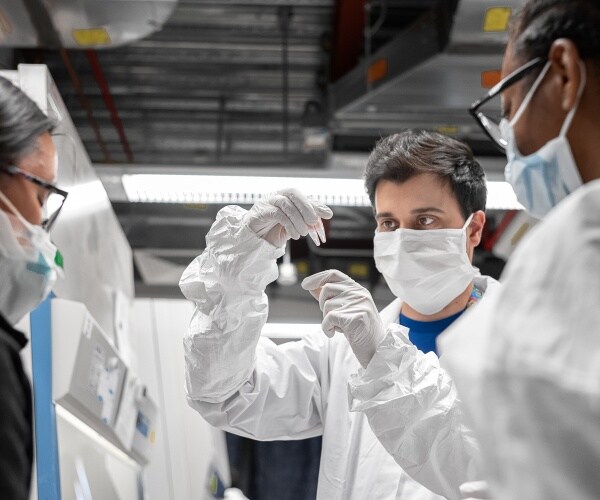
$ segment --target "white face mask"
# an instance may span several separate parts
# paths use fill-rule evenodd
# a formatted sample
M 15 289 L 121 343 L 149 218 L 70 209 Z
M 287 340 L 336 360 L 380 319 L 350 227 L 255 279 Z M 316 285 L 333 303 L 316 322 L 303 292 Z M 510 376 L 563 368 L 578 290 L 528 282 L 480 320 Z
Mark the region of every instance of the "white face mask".
M 472 214 L 461 229 L 447 229 L 425 230 L 399 229 L 392 232 L 376 232 L 374 239 L 374 256 L 377 269 L 384 277 L 392 292 L 418 312 L 425 315 L 431 315 L 439 312 L 466 289 L 478 272 L 472 265 L 467 254 L 467 229 L 472 219 Z
M 34 226 L 24 219 L 5 194 L 0 191 L 0 199 L 15 215 L 0 211 L 0 311 L 11 324 L 15 324 L 44 300 L 51 290 L 59 274 L 62 274 L 62 263 L 60 254 L 50 240 L 48 233 L 38 226 Z
M 505 171 L 505 178 L 512 186 L 519 201 L 529 213 L 538 218 L 542 218 L 556 205 L 563 199 L 582 185 L 582 181 L 570 148 L 566 135 L 578 105 L 586 83 L 585 65 L 581 64 L 582 76 L 576 103 L 566 116 L 558 137 L 548 142 L 537 151 L 527 156 L 522 156 L 517 147 L 513 127 L 523 113 L 550 67 L 549 61 L 534 83 L 511 121 L 503 119 L 500 124 L 503 137 L 507 140 L 506 152 L 508 161 Z

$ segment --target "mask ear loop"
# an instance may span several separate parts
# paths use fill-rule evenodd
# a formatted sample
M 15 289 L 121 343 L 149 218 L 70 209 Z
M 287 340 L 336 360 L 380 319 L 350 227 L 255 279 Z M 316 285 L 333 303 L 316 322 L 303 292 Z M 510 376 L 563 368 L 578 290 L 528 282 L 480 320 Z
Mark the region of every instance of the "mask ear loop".
M 583 61 L 579 61 L 581 73 L 581 78 L 577 94 L 576 101 L 573 107 L 569 112 L 566 117 L 562 127 L 560 131 L 559 137 L 564 137 L 566 134 L 571 124 L 573 118 L 577 110 L 582 95 L 586 84 L 586 70 L 585 65 Z
M 467 231 L 474 217 L 474 213 L 472 213 L 467 219 L 464 224 L 462 230 L 462 237 L 464 238 L 464 242 L 465 250 L 468 250 L 468 243 L 469 237 L 467 233 Z
M 13 213 L 13 214 L 25 228 L 32 232 L 34 231 L 34 226 L 22 216 L 22 214 L 18 211 L 14 205 L 6 195 L 0 190 L 0 199 Z
M 525 110 L 543 79 L 549 70 L 551 63 L 548 61 L 536 79 L 519 107 L 519 108 L 509 123 L 512 126 L 514 126 L 521 116 Z
M 474 217 L 474 213 L 472 213 L 467 219 L 464 224 L 462 229 L 465 230 L 468 228 Z

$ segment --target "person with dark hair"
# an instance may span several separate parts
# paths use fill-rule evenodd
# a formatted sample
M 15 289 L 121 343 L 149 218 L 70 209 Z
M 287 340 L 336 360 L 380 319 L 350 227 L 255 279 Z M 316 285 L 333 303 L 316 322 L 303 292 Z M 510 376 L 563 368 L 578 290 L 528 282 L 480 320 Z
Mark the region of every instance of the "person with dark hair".
M 484 222 L 487 192 L 484 172 L 467 145 L 435 132 L 409 130 L 380 140 L 371 154 L 365 172 L 365 186 L 374 208 L 377 228 L 374 240 L 375 263 L 391 290 L 398 298 L 379 315 L 367 290 L 338 271 L 325 271 L 305 279 L 302 284 L 318 301 L 324 315 L 322 327 L 326 335 L 344 334 L 363 369 L 350 377 L 351 411 L 364 413 L 377 437 L 397 463 L 414 479 L 435 493 L 451 499 L 458 498 L 460 484 L 467 478 L 474 479 L 476 468 L 473 462 L 478 454 L 477 444 L 469 430 L 462 424 L 452 381 L 441 369 L 437 358 L 436 338 L 468 309 L 497 285 L 491 278 L 481 276 L 471 263 L 475 246 L 479 243 Z
M 49 238 L 48 233 L 67 194 L 53 184 L 57 176 L 56 151 L 50 135 L 54 125 L 28 96 L 7 80 L 0 77 L 0 443 L 0 499 L 29 500 L 33 452 L 32 411 L 31 389 L 27 376 L 23 370 L 19 352 L 27 342 L 26 337 L 13 327 L 19 320 L 37 306 L 49 292 L 62 265 L 60 256 Z M 49 196 L 58 196 L 59 204 L 53 204 L 55 211 L 50 214 L 46 208 Z
M 501 277 L 503 288 L 439 340 L 446 366 L 456 382 L 466 412 L 480 443 L 491 496 L 497 500 L 600 499 L 600 272 L 600 2 L 596 0 L 528 0 L 513 21 L 502 69 L 504 79 L 470 109 L 485 131 L 507 155 L 506 179 L 512 184 L 519 200 L 530 213 L 543 219 L 518 246 Z M 501 97 L 504 118 L 499 124 L 485 113 L 486 102 Z
M 235 434 L 260 440 L 299 439 L 323 435 L 317 498 L 331 500 L 439 499 L 446 489 L 437 482 L 438 473 L 428 463 L 429 443 L 446 440 L 449 433 L 461 433 L 464 449 L 455 452 L 469 462 L 477 445 L 465 428 L 431 430 L 446 415 L 454 415 L 455 397 L 452 384 L 439 367 L 435 353 L 435 337 L 497 284 L 493 279 L 481 276 L 471 264 L 474 247 L 479 243 L 485 219 L 486 187 L 483 171 L 465 144 L 434 132 L 408 131 L 381 140 L 370 157 L 364 178 L 378 220 L 375 241 L 375 262 L 398 299 L 379 314 L 368 291 L 340 271 L 328 271 L 306 278 L 302 284 L 318 300 L 325 315 L 320 330 L 308 331 L 300 341 L 277 345 L 260 334 L 269 312 L 264 287 L 277 278 L 276 259 L 283 255 L 286 240 L 308 235 L 319 219 L 333 216 L 330 209 L 290 188 L 257 202 L 249 211 L 230 206 L 222 209 L 208 234 L 206 250 L 188 266 L 180 281 L 181 292 L 196 305 L 189 332 L 184 339 L 188 403 L 211 424 Z M 368 376 L 382 376 L 387 357 L 398 355 L 407 375 L 403 382 L 405 414 L 396 421 L 406 427 L 402 461 L 398 465 L 373 434 L 363 413 L 350 411 L 347 390 L 348 378 L 363 365 Z M 422 411 L 427 403 L 432 411 Z

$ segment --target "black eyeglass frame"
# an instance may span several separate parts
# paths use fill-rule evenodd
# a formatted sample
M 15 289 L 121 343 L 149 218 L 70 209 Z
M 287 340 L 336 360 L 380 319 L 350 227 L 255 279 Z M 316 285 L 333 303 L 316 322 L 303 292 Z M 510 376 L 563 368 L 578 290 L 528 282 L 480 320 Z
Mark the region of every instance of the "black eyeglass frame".
M 52 184 L 15 166 L 11 165 L 11 166 L 0 167 L 0 171 L 4 172 L 10 175 L 18 175 L 35 184 L 51 192 L 61 196 L 62 200 L 61 204 L 58 208 L 49 218 L 42 221 L 41 226 L 45 231 L 49 232 L 63 207 L 69 192 L 63 190 Z
M 547 62 L 547 57 L 537 57 L 526 63 L 507 76 L 490 89 L 482 98 L 474 102 L 469 108 L 469 112 L 481 128 L 497 147 L 504 153 L 506 149 L 506 144 L 499 142 L 497 138 L 493 135 L 485 124 L 490 119 L 478 109 L 508 88 L 523 78 L 535 69 Z

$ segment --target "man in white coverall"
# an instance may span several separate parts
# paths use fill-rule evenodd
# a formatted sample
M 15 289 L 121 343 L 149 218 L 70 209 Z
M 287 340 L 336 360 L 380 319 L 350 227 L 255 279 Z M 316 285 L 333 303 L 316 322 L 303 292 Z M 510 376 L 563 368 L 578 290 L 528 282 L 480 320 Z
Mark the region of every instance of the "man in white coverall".
M 600 4 L 595 0 L 529 0 L 513 22 L 502 70 L 504 79 L 470 109 L 486 132 L 507 154 L 506 176 L 526 210 L 544 220 L 521 242 L 502 275 L 502 288 L 451 326 L 439 339 L 442 363 L 453 378 L 464 403 L 465 416 L 480 442 L 485 475 L 489 482 L 489 491 L 470 484 L 472 497 L 502 500 L 600 499 L 600 249 L 600 55 Z M 355 377 L 353 406 L 366 410 L 371 426 L 387 449 L 393 451 L 402 443 L 402 432 L 394 424 L 405 415 L 402 395 L 403 373 L 383 368 L 371 382 Z M 504 119 L 499 123 L 485 113 L 487 101 L 501 98 Z M 460 448 L 463 437 L 457 432 L 440 449 Z M 398 351 L 389 351 L 389 365 L 399 364 Z M 451 472 L 447 467 L 439 468 L 442 475 Z M 460 417 L 460 404 L 455 405 L 455 415 Z M 446 423 L 456 426 L 456 416 Z M 458 476 L 445 475 L 449 482 Z
M 303 340 L 279 345 L 259 335 L 269 313 L 265 286 L 277 278 L 276 258 L 283 256 L 286 239 L 304 237 L 317 223 L 319 218 L 332 217 L 330 209 L 292 189 L 281 191 L 256 204 L 248 211 L 234 205 L 222 209 L 206 238 L 207 249 L 187 267 L 179 284 L 185 296 L 195 302 L 196 309 L 184 342 L 186 361 L 186 386 L 189 404 L 201 413 L 208 422 L 230 432 L 260 440 L 299 439 L 323 435 L 323 444 L 317 496 L 320 500 L 343 499 L 440 499 L 408 476 L 377 441 L 362 414 L 349 412 L 347 378 L 362 365 L 367 365 L 386 329 L 399 333 L 402 312 L 405 321 L 415 326 L 412 340 L 424 350 L 432 351 L 432 338 L 484 294 L 494 281 L 480 276 L 470 263 L 474 247 L 479 243 L 485 219 L 486 186 L 483 172 L 466 145 L 436 133 L 408 131 L 382 140 L 371 154 L 366 176 L 368 190 L 377 212 L 378 234 L 389 235 L 397 227 L 409 232 L 422 258 L 415 261 L 408 281 L 397 282 L 393 241 L 379 246 L 381 267 L 395 294 L 406 295 L 405 303 L 397 299 L 379 315 L 368 292 L 341 272 L 325 272 L 308 279 L 302 284 L 316 296 L 323 296 L 322 305 L 328 313 L 323 324 L 325 331 L 308 332 Z M 419 413 L 419 407 L 437 385 L 438 364 L 432 362 L 415 383 L 411 401 L 407 401 L 406 410 L 415 419 L 412 439 L 407 440 L 404 455 L 411 457 L 415 476 L 424 468 L 429 474 L 427 444 L 431 437 L 428 423 L 436 415 Z M 454 405 L 455 394 L 448 387 L 438 392 L 440 412 L 448 412 Z M 464 448 L 477 446 L 470 439 Z M 432 260 L 432 254 L 448 256 Z M 429 332 L 425 323 L 435 325 Z M 428 277 L 437 284 L 430 287 Z M 423 286 L 422 294 L 414 286 Z M 337 330 L 346 335 L 332 335 Z

